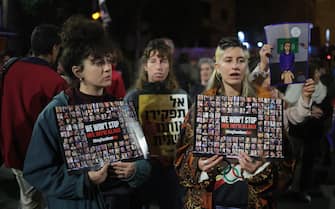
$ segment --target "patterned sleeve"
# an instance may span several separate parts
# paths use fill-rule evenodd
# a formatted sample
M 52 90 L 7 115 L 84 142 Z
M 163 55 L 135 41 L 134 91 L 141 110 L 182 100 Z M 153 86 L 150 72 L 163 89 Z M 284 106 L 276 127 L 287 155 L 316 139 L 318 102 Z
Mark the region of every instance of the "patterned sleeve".
M 193 125 L 194 111 L 194 105 L 190 110 L 186 116 L 181 128 L 181 135 L 177 145 L 177 154 L 175 164 L 176 171 L 182 185 L 187 188 L 196 188 L 198 189 L 207 187 L 209 185 L 209 181 L 205 181 L 200 183 L 199 182 L 201 171 L 198 167 L 198 159 L 200 158 L 193 155 L 194 133 Z

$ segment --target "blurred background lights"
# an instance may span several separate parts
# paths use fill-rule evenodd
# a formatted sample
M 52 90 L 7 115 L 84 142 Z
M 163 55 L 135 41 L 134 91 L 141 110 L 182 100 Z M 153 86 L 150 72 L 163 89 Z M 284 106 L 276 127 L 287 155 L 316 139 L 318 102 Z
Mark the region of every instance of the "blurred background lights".
M 250 44 L 247 42 L 243 42 L 243 45 L 249 49 L 250 48 Z
M 91 16 L 93 20 L 98 20 L 101 16 L 100 12 L 96 12 L 91 15 Z
M 258 47 L 260 48 L 264 45 L 262 41 L 258 41 L 257 44 Z
M 239 39 L 241 42 L 244 42 L 245 38 L 245 36 L 244 32 L 240 31 L 239 30 L 237 34 Z

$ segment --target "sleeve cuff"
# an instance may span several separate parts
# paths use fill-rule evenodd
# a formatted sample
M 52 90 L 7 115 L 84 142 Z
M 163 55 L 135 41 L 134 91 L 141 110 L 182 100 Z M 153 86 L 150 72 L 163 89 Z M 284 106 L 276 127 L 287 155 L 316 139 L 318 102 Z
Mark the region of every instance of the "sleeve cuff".
M 270 165 L 270 162 L 267 162 L 265 163 L 257 169 L 254 173 L 250 173 L 246 171 L 245 170 L 242 174 L 244 178 L 251 178 L 256 175 L 263 171 L 263 170 Z
M 207 172 L 203 171 L 200 173 L 200 175 L 198 183 L 200 183 L 206 180 L 209 180 L 209 176 L 208 176 Z

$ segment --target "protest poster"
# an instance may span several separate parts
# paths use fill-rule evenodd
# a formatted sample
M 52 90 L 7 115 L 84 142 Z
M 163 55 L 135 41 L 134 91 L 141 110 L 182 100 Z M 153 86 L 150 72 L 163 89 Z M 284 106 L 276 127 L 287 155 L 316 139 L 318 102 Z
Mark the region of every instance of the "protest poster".
M 95 170 L 101 168 L 105 162 L 129 161 L 145 157 L 147 153 L 146 142 L 142 130 L 138 121 L 133 107 L 127 103 L 122 101 L 113 101 L 115 102 L 94 103 L 77 105 L 61 106 L 55 107 L 56 116 L 59 129 L 60 138 L 68 171 L 73 172 L 79 171 L 83 169 Z
M 249 97 L 229 96 L 214 96 L 198 95 L 196 101 L 195 125 L 194 132 L 194 154 L 208 156 L 216 154 L 222 155 L 228 158 L 237 158 L 240 152 L 244 152 L 253 157 L 260 157 L 277 159 L 284 157 L 283 150 L 283 102 L 281 99 Z
M 284 24 L 268 25 L 264 27 L 267 41 L 267 43 L 272 45 L 273 49 L 270 58 L 271 82 L 272 86 L 280 86 L 289 84 L 294 83 L 301 83 L 305 81 L 308 77 L 308 53 L 310 38 L 310 30 L 311 24 L 307 23 L 286 23 Z
M 178 139 L 180 135 L 180 127 L 188 110 L 188 100 L 186 94 L 144 94 L 139 96 L 139 120 L 143 128 L 146 137 L 150 152 L 150 157 L 155 157 L 164 158 L 169 160 L 174 159 L 176 150 L 176 144 Z

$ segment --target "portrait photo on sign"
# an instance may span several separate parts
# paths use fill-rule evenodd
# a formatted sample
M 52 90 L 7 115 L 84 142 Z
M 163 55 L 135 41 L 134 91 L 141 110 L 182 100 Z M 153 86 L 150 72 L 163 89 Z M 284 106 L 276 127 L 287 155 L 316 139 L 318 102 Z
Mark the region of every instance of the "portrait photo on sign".
M 310 36 L 311 24 L 307 23 L 286 23 L 284 24 L 268 25 L 264 27 L 267 41 L 273 48 L 270 58 L 271 81 L 271 85 L 276 86 L 281 86 L 290 84 L 295 83 L 304 83 L 308 76 L 308 52 Z

